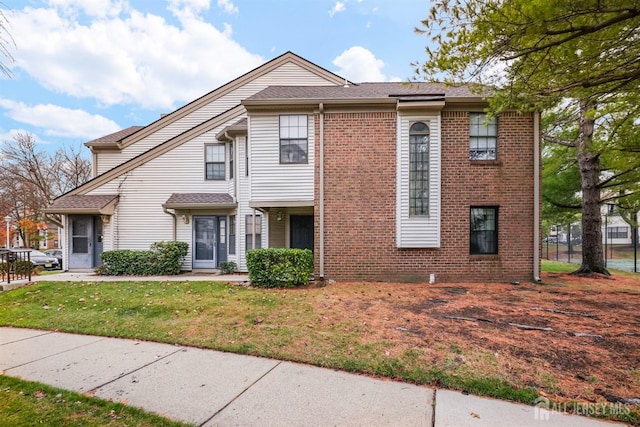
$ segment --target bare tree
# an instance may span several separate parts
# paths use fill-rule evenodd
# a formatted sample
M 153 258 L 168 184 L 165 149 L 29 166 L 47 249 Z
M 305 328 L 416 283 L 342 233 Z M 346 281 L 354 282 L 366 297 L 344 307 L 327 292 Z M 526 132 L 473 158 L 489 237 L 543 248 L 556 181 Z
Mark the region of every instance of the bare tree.
M 43 150 L 39 150 L 33 135 L 20 133 L 15 136 L 13 141 L 5 141 L 0 152 L 0 192 L 5 200 L 12 200 L 12 205 L 10 211 L 16 221 L 29 217 L 35 220 L 42 219 L 42 210 L 48 206 L 53 199 L 65 193 L 87 181 L 91 175 L 91 166 L 90 161 L 82 156 L 80 148 L 62 147 L 53 155 Z M 47 218 L 61 226 L 60 218 L 52 215 Z

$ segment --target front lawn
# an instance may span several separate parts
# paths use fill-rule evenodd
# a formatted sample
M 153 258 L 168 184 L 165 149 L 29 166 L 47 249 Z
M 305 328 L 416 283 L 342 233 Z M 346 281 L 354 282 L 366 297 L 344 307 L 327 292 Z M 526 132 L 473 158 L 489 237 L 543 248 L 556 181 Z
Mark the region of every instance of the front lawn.
M 531 404 L 542 394 L 554 401 L 593 403 L 616 399 L 629 409 L 618 417 L 629 423 L 640 423 L 638 407 L 629 403 L 640 396 L 640 354 L 637 329 L 640 282 L 638 276 L 619 275 L 613 278 L 583 279 L 560 273 L 544 273 L 542 284 L 460 283 L 412 284 L 388 283 L 342 283 L 316 288 L 277 290 L 261 290 L 217 282 L 43 282 L 0 294 L 0 325 L 35 328 L 181 344 L 287 360 L 454 389 Z

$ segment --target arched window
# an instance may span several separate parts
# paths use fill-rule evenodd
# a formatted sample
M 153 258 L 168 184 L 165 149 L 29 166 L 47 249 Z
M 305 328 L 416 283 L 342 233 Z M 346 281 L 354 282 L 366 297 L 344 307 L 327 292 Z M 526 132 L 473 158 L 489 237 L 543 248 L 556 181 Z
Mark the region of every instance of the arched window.
M 422 122 L 416 122 L 411 125 L 409 132 L 409 216 L 427 216 L 429 213 L 429 153 L 430 133 L 428 125 Z

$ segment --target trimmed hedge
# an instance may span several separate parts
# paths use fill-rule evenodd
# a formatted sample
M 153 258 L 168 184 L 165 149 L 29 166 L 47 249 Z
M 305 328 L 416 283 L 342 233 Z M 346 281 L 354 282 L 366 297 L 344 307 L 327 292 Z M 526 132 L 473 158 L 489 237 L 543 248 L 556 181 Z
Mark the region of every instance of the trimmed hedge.
M 106 251 L 101 254 L 103 265 L 97 268 L 96 272 L 103 275 L 175 275 L 180 273 L 182 262 L 186 256 L 188 251 L 188 244 L 184 242 L 166 242 L 162 241 L 153 243 L 150 250 L 124 250 Z
M 313 272 L 314 264 L 313 253 L 308 249 L 274 248 L 269 248 L 265 249 L 252 249 L 247 252 L 247 264 L 249 279 L 253 286 L 266 288 L 302 286 L 308 283 Z

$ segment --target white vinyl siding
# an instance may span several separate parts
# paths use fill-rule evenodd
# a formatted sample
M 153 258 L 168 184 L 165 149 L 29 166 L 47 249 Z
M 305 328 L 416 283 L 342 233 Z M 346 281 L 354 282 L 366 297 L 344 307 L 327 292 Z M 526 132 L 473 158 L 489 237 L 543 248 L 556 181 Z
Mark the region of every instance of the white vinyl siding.
M 279 67 L 238 88 L 180 119 L 168 125 L 157 132 L 130 145 L 121 151 L 102 151 L 98 153 L 97 172 L 101 174 L 166 141 L 240 104 L 242 100 L 272 85 L 303 85 L 307 86 L 324 85 L 331 85 L 332 83 L 296 64 L 286 63 Z
M 411 116 L 399 115 L 397 125 L 397 143 L 396 212 L 396 240 L 398 248 L 440 248 L 441 198 L 441 124 L 439 115 Z M 422 216 L 410 216 L 409 189 L 409 134 L 410 126 L 417 122 L 424 122 L 429 128 L 430 132 L 429 153 L 429 198 L 428 215 Z
M 163 212 L 162 206 L 173 193 L 195 193 L 199 192 L 226 193 L 231 189 L 227 180 L 207 181 L 203 179 L 204 144 L 217 144 L 215 136 L 227 124 L 201 135 L 174 149 L 148 162 L 93 191 L 88 194 L 120 194 L 120 199 L 111 225 L 113 232 L 105 233 L 105 248 L 122 249 L 148 249 L 151 243 L 162 240 L 172 240 L 173 217 Z M 180 214 L 177 219 L 177 240 L 189 243 L 189 252 L 183 265 L 186 270 L 191 268 L 192 222 L 184 224 Z M 216 215 L 232 214 L 231 210 L 215 211 Z M 178 168 L 174 165 L 186 165 Z
M 250 138 L 251 186 L 251 201 L 308 201 L 313 202 L 314 198 L 314 119 L 313 115 L 308 115 L 308 163 L 280 164 L 280 155 L 279 115 L 271 116 L 257 116 L 251 117 Z

